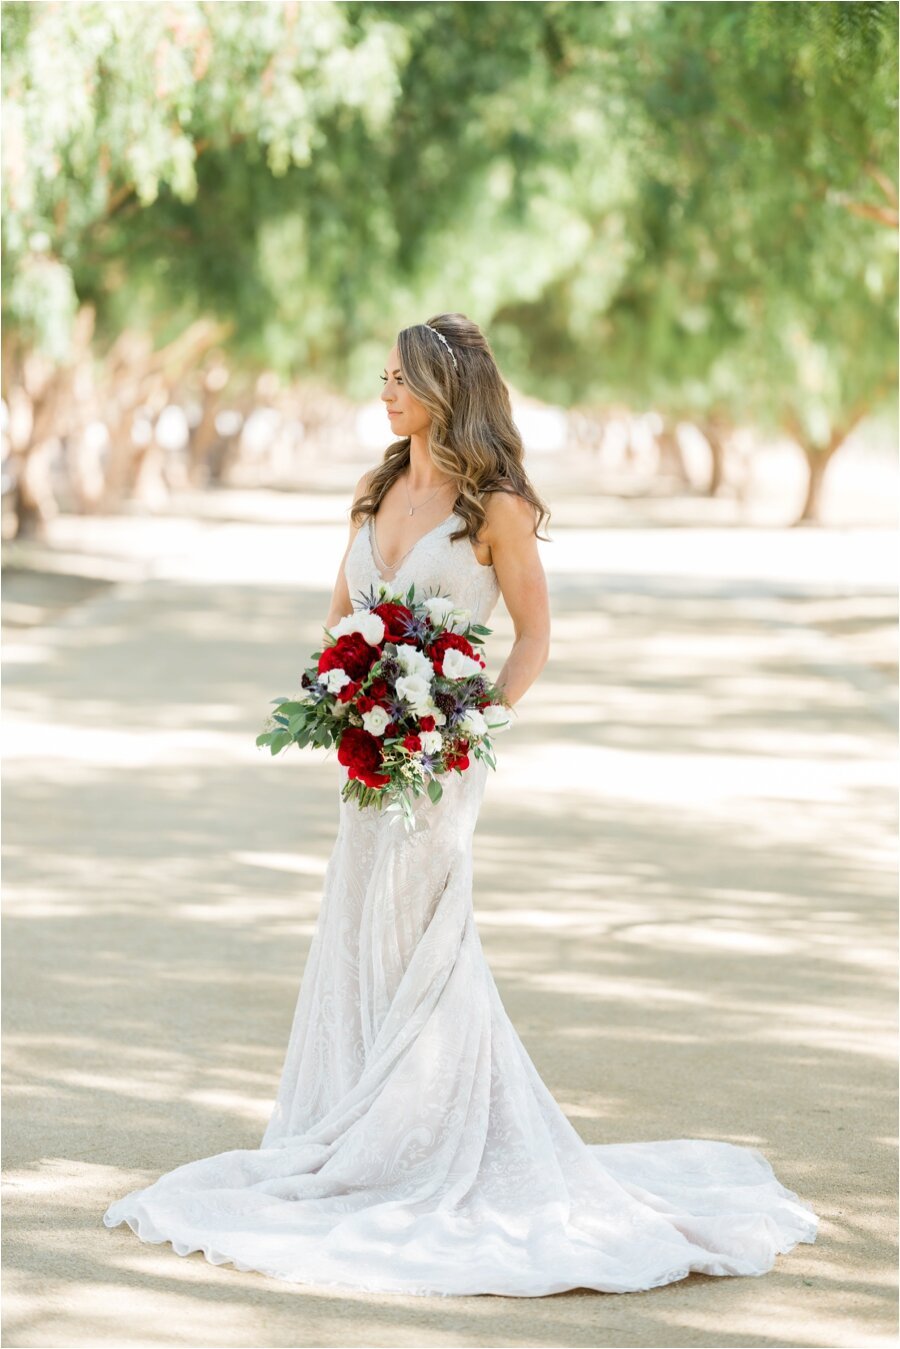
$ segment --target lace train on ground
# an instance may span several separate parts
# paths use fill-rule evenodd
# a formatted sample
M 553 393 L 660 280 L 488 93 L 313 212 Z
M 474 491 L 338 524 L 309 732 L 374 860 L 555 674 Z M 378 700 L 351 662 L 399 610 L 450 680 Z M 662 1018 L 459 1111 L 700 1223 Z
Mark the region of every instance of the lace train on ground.
M 237 1149 L 189 1162 L 111 1204 L 103 1219 L 109 1228 L 125 1221 L 145 1242 L 170 1242 L 179 1256 L 201 1250 L 209 1261 L 302 1283 L 406 1294 L 538 1296 L 574 1288 L 626 1293 L 670 1283 L 695 1271 L 713 1275 L 761 1275 L 798 1242 L 814 1242 L 819 1222 L 810 1205 L 778 1181 L 764 1155 L 755 1149 L 702 1138 L 588 1146 L 578 1135 L 541 1079 L 504 1009 L 480 942 L 472 911 L 472 839 L 488 771 L 477 759 L 464 775 L 451 774 L 438 806 L 420 797 L 412 834 L 394 817 L 339 801 L 339 828 L 325 878 L 321 908 L 300 986 L 277 1098 L 259 1149 Z M 480 566 L 467 540 L 449 541 L 451 517 L 413 548 L 395 580 L 440 586 L 485 623 L 499 593 L 493 569 Z M 351 595 L 379 579 L 364 528 L 346 562 Z

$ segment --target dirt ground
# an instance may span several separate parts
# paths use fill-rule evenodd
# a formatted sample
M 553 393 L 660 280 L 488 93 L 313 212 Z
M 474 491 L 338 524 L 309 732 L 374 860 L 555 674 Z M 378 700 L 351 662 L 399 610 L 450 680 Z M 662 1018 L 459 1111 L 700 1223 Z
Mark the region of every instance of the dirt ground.
M 334 761 L 318 751 L 271 757 L 253 744 L 273 697 L 291 692 L 318 638 L 345 535 L 340 492 L 286 498 L 265 492 L 222 494 L 208 508 L 166 518 L 55 522 L 48 544 L 13 550 L 5 566 L 4 785 L 4 1344 L 12 1346 L 858 1346 L 896 1342 L 896 674 L 895 536 L 886 531 L 672 528 L 622 502 L 591 520 L 576 493 L 561 503 L 554 543 L 543 548 L 554 613 L 552 659 L 527 696 L 488 787 L 475 842 L 475 911 L 484 947 L 508 1011 L 549 1088 L 587 1142 L 707 1136 L 758 1147 L 822 1218 L 817 1244 L 797 1247 L 761 1279 L 700 1277 L 629 1296 L 577 1291 L 536 1299 L 350 1295 L 280 1282 L 140 1242 L 128 1228 L 105 1229 L 101 1216 L 112 1199 L 189 1159 L 258 1144 L 271 1108 L 337 818 Z M 513 633 L 502 603 L 494 614 L 488 671 L 498 672 Z

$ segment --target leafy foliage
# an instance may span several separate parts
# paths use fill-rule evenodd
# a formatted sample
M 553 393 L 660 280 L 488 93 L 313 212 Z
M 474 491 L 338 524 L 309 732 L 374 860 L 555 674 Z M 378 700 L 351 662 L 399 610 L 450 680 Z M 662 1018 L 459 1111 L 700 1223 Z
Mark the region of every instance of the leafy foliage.
M 96 308 L 98 350 L 129 325 L 150 327 L 167 341 L 200 312 L 231 320 L 231 349 L 246 366 L 327 377 L 355 395 L 371 391 L 371 365 L 410 315 L 451 307 L 477 314 L 511 380 L 562 403 L 618 399 L 690 415 L 710 412 L 775 424 L 796 416 L 814 441 L 890 388 L 895 362 L 897 193 L 897 5 L 893 3 L 478 3 L 346 3 L 112 4 L 80 0 L 66 5 L 8 3 L 2 9 L 4 158 L 3 318 L 12 337 L 62 359 L 79 305 Z

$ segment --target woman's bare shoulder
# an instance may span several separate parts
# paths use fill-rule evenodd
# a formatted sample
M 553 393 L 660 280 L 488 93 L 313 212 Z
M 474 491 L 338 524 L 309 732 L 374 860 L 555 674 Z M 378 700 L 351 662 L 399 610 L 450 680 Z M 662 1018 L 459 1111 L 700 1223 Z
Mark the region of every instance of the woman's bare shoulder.
M 498 536 L 516 534 L 526 531 L 533 532 L 535 524 L 535 509 L 532 503 L 515 490 L 513 483 L 501 482 L 484 494 L 482 502 L 489 531 Z

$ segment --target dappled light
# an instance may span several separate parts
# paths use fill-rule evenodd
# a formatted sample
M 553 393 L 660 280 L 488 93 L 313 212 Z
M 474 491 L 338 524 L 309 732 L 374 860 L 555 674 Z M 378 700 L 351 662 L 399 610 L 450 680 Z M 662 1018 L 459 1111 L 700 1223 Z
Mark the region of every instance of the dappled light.
M 885 724 L 872 714 L 869 664 L 839 636 L 812 643 L 809 633 L 868 631 L 887 610 L 879 588 L 831 598 L 769 596 L 758 576 L 740 578 L 735 597 L 687 590 L 662 602 L 582 552 L 582 577 L 572 586 L 545 550 L 555 609 L 554 651 L 490 777 L 475 846 L 475 911 L 482 942 L 508 1011 L 550 1089 L 588 1142 L 704 1136 L 762 1148 L 798 1191 L 811 1196 L 836 1234 L 844 1218 L 831 1200 L 893 1165 L 875 1081 L 891 1068 L 895 1038 L 883 1010 L 893 984 L 889 891 L 892 763 Z M 264 755 L 253 744 L 268 687 L 290 692 L 303 650 L 314 643 L 327 592 L 279 584 L 279 549 L 255 553 L 274 573 L 212 588 L 201 582 L 212 525 L 196 552 L 180 551 L 181 578 L 125 585 L 72 608 L 64 622 L 12 634 L 23 656 L 7 670 L 7 939 L 17 958 L 8 971 L 7 1090 L 43 1127 L 16 1140 L 11 1195 L 48 1203 L 48 1157 L 80 1159 L 86 1218 L 124 1184 L 226 1148 L 257 1147 L 269 1110 L 337 819 L 337 785 L 333 755 Z M 113 1256 L 108 1277 L 181 1283 L 182 1274 L 151 1248 L 149 1261 Z M 726 1302 L 762 1338 L 772 1310 L 733 1292 Z M 495 663 L 512 631 L 501 605 L 492 640 Z M 669 1317 L 636 1311 L 655 1335 L 671 1336 Z M 187 1257 L 192 1283 L 228 1280 Z M 656 566 L 666 571 L 668 539 L 654 542 Z M 818 1256 L 792 1254 L 794 1279 Z M 258 545 L 251 524 L 241 557 Z
M 855 1348 L 896 1340 L 898 5 L 85 1 L 3 6 L 3 392 L 0 401 L 4 660 L 4 1342 L 13 1345 Z M 490 628 L 467 724 L 441 669 L 387 649 L 381 684 L 310 663 L 380 569 L 460 593 Z M 340 794 L 370 778 L 389 742 L 399 776 L 473 763 L 428 781 L 434 811 L 426 848 Z M 526 688 L 510 730 L 492 736 L 496 770 L 476 759 L 501 670 Z M 490 494 L 511 485 L 550 510 L 535 544 Z M 486 520 L 460 548 L 443 527 L 463 511 Z M 355 490 L 379 514 L 347 525 Z

